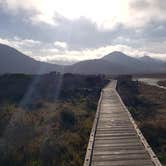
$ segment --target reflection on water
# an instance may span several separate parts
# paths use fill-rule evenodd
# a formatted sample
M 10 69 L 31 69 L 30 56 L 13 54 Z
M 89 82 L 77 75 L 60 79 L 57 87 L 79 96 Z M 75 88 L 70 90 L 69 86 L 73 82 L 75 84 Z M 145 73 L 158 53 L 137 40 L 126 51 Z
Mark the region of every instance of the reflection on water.
M 138 78 L 137 80 L 145 83 L 149 85 L 156 86 L 160 88 L 166 89 L 166 87 L 158 85 L 157 82 L 162 80 L 166 80 L 166 78 Z

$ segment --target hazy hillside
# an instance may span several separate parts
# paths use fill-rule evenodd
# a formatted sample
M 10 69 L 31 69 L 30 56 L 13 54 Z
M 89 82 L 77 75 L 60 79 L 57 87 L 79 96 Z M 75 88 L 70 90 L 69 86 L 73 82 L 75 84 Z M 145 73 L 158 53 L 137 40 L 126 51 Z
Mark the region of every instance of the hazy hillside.
M 37 61 L 25 55 L 13 48 L 6 45 L 0 44 L 0 73 L 34 73 L 32 74 L 39 73 L 46 73 L 52 71 L 60 71 L 62 68 L 62 66 Z
M 158 63 L 159 64 L 163 62 L 161 60 L 152 58 L 148 56 L 145 56 L 141 57 L 138 59 L 145 63 L 156 63 L 157 64 Z

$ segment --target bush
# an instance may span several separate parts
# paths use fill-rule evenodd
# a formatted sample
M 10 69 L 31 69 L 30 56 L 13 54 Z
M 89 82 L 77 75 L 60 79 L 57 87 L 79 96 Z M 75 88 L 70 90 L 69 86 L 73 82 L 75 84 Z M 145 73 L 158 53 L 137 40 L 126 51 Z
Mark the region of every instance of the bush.
M 76 120 L 74 112 L 71 111 L 67 109 L 63 109 L 60 113 L 60 124 L 63 128 L 68 129 L 70 129 L 74 127 Z

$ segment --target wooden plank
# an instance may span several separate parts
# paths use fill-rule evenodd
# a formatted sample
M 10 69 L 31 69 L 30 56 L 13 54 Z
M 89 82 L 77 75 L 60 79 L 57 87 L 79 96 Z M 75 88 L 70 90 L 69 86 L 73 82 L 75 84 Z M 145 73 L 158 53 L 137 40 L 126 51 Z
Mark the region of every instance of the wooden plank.
M 93 127 L 91 133 L 86 155 L 84 163 L 84 166 L 116 166 L 138 166 L 142 165 L 147 166 L 161 166 L 159 161 L 153 152 L 140 131 L 136 125 L 133 119 L 125 106 L 122 101 L 116 90 L 116 81 L 112 81 L 111 83 L 102 90 L 102 94 L 99 101 L 96 116 Z
M 122 154 L 120 155 L 124 154 L 128 154 L 126 155 L 131 154 L 144 154 L 145 152 L 146 151 L 141 149 L 139 150 L 134 150 L 136 149 L 132 150 L 134 149 L 128 150 L 123 150 L 125 149 L 119 150 L 114 151 L 116 150 L 113 151 L 109 150 L 104 150 L 106 149 L 103 150 L 99 149 L 98 150 L 94 150 L 96 151 L 92 154 L 97 155 L 109 155 L 107 154 L 111 155 L 115 155 Z
M 129 160 L 147 160 L 149 159 L 149 155 L 146 153 L 143 153 L 139 154 L 121 154 L 109 155 L 111 154 L 105 155 L 106 154 L 102 155 L 101 154 L 99 155 L 94 155 L 93 153 L 93 161 L 108 161 L 112 162 L 114 161 Z M 149 161 L 151 161 L 150 159 Z
M 123 160 L 119 161 L 115 161 L 113 162 L 107 161 L 100 161 L 96 162 L 98 161 L 93 161 L 92 164 L 94 166 L 151 166 L 152 164 L 152 162 L 148 160 L 131 160 L 129 161 Z
M 129 150 L 127 151 L 134 150 L 141 150 L 144 148 L 142 146 L 144 145 L 130 146 L 109 146 L 111 145 L 105 146 L 99 146 L 99 145 L 96 147 L 94 147 L 94 152 L 100 150 L 100 151 L 107 150 L 105 151 L 110 150 L 108 151 L 112 152 L 120 150 Z

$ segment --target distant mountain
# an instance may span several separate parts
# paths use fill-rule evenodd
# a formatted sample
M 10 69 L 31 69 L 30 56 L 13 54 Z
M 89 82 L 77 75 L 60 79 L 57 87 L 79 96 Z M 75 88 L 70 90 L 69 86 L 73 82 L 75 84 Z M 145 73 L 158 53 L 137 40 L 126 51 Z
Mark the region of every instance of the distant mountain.
M 36 74 L 45 73 L 53 71 L 62 71 L 63 66 L 52 64 L 47 63 L 34 60 L 34 59 L 27 56 L 13 48 L 6 45 L 0 44 L 0 73 L 19 73 Z
M 162 61 L 151 58 L 145 57 L 139 58 L 139 59 L 131 57 L 121 52 L 116 51 L 107 55 L 100 59 L 94 60 L 90 60 L 79 62 L 69 67 L 68 66 L 68 71 L 71 72 L 75 73 L 92 74 L 104 73 L 109 74 L 126 74 L 145 73 L 166 73 L 166 63 L 165 63 Z
M 144 57 L 140 57 L 139 60 L 144 63 L 156 64 L 160 64 L 158 65 L 165 63 L 163 61 L 158 59 L 152 58 L 149 56 L 142 56 Z
M 136 64 L 140 64 L 140 61 L 135 58 L 133 58 L 129 56 L 127 56 L 127 55 L 123 53 L 118 51 L 115 51 L 103 57 L 102 59 L 109 61 L 113 63 L 124 64 L 122 65 L 126 64 L 124 65 L 129 64 L 131 65 Z
M 127 55 L 121 52 L 116 51 L 109 54 L 100 59 L 88 60 L 79 62 L 72 65 L 65 66 L 53 64 L 37 61 L 25 55 L 13 48 L 6 45 L 0 44 L 0 74 L 5 73 L 19 73 L 36 74 L 40 74 L 47 73 L 53 71 L 70 73 L 91 74 L 140 74 L 161 73 L 166 73 L 166 62 L 165 62 L 146 56 L 139 58 L 134 58 Z
M 71 66 L 67 67 L 65 71 L 68 72 L 74 73 L 87 74 L 108 74 L 112 73 L 117 74 L 123 74 L 128 73 L 126 72 L 130 69 L 126 68 L 124 70 L 124 66 L 119 64 L 112 63 L 103 59 L 96 59 L 94 60 L 88 60 L 80 62 L 77 63 Z
M 109 62 L 121 65 L 123 65 L 124 68 L 122 69 L 128 68 L 129 71 L 127 72 L 130 72 L 134 70 L 134 72 L 140 72 L 140 66 L 142 65 L 141 61 L 138 60 L 138 59 L 128 56 L 125 54 L 121 52 L 116 51 L 114 52 L 113 52 L 103 57 L 102 59 L 109 61 Z

